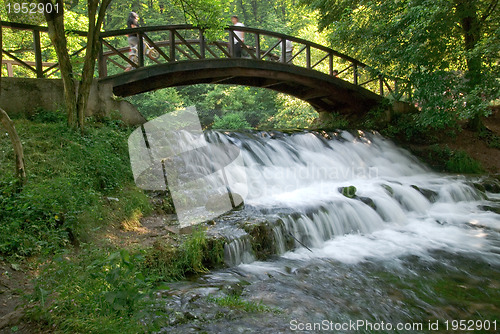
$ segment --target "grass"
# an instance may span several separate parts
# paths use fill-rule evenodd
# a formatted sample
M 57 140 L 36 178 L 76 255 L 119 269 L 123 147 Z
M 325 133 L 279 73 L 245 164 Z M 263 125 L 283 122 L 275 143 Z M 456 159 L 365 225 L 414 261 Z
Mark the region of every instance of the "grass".
M 105 241 L 107 227 L 114 226 L 132 230 L 138 226 L 140 218 L 153 210 L 147 195 L 135 186 L 129 162 L 127 139 L 132 130 L 110 122 L 88 124 L 84 136 L 67 128 L 62 113 L 39 111 L 27 119 L 15 119 L 15 125 L 24 147 L 28 183 L 21 187 L 13 177 L 14 172 L 13 153 L 8 136 L 0 136 L 0 234 L 0 258 L 16 263 L 32 257 L 29 262 L 36 274 L 34 281 L 34 292 L 26 297 L 30 306 L 27 310 L 28 318 L 46 327 L 65 333 L 133 333 L 148 332 L 149 325 L 142 320 L 162 311 L 152 308 L 151 303 L 157 290 L 166 288 L 164 282 L 182 279 L 190 275 L 206 272 L 209 268 L 222 265 L 224 257 L 223 241 L 207 238 L 202 229 L 195 229 L 193 233 L 182 238 L 177 245 L 159 242 L 150 248 L 123 249 Z
M 223 241 L 207 238 L 203 230 L 199 228 L 193 231 L 177 248 L 173 245 L 165 242 L 157 241 L 152 248 L 148 249 L 145 255 L 144 268 L 152 275 L 163 281 L 173 281 L 183 279 L 190 275 L 204 273 L 208 271 L 208 267 L 212 268 L 223 265 L 224 255 Z
M 214 303 L 219 306 L 234 309 L 240 310 L 246 312 L 267 312 L 280 313 L 279 309 L 275 309 L 263 304 L 262 302 L 257 302 L 247 301 L 241 298 L 241 296 L 235 295 L 229 295 L 222 297 L 208 297 L 208 300 Z
M 94 124 L 87 127 L 87 133 L 83 136 L 69 129 L 65 122 L 48 112 L 49 123 L 25 119 L 15 120 L 15 125 L 24 147 L 27 176 L 27 184 L 20 189 L 13 178 L 13 153 L 8 136 L 0 136 L 0 209 L 2 216 L 0 227 L 0 255 L 7 257 L 24 257 L 52 253 L 72 242 L 86 241 L 90 238 L 89 231 L 99 228 L 103 223 L 118 222 L 129 219 L 134 215 L 150 212 L 151 208 L 147 196 L 134 185 L 128 157 L 127 140 L 130 130 L 108 125 Z M 108 196 L 119 198 L 118 202 L 105 200 Z
M 192 234 L 186 237 L 178 247 L 159 243 L 152 248 L 131 251 L 112 247 L 105 248 L 92 243 L 82 244 L 78 252 L 62 251 L 42 265 L 35 286 L 34 293 L 29 296 L 29 303 L 36 306 L 30 309 L 29 314 L 30 318 L 66 333 L 133 333 L 148 332 L 156 327 L 156 323 L 146 323 L 142 320 L 159 316 L 166 317 L 164 306 L 155 307 L 156 291 L 168 289 L 166 282 L 181 279 L 193 274 L 206 272 L 205 262 L 207 254 L 207 247 L 210 243 L 202 230 L 198 229 Z M 256 307 L 252 304 L 241 303 L 241 307 L 249 310 Z M 258 305 L 257 310 L 265 310 L 264 306 Z

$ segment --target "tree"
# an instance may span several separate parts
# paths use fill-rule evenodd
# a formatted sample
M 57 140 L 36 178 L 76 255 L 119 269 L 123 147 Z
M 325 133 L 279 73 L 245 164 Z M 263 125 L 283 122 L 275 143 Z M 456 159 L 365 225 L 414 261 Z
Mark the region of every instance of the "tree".
M 459 119 L 468 119 L 477 122 L 481 116 L 487 113 L 485 106 L 498 93 L 498 74 L 499 28 L 498 0 L 390 0 L 386 1 L 366 0 L 318 0 L 310 3 L 310 8 L 320 12 L 320 25 L 330 33 L 331 42 L 337 49 L 377 67 L 384 72 L 409 78 L 416 83 L 416 96 L 424 99 L 419 101 L 423 111 L 419 120 L 425 125 L 435 125 L 427 119 L 441 115 L 452 121 Z M 449 85 L 436 84 L 436 80 L 440 81 Z M 438 106 L 430 102 L 439 102 Z
M 59 11 L 45 12 L 49 33 L 49 36 L 54 47 L 59 61 L 59 66 L 64 86 L 65 100 L 68 117 L 68 124 L 72 127 L 78 127 L 82 132 L 84 127 L 84 119 L 85 111 L 94 74 L 95 63 L 98 52 L 99 42 L 99 36 L 105 15 L 106 10 L 112 0 L 87 0 L 87 10 L 89 21 L 87 39 L 87 45 L 81 79 L 77 88 L 75 84 L 73 70 L 67 46 L 67 38 L 65 33 L 64 20 L 64 4 L 62 0 L 55 0 Z M 54 5 L 51 0 L 38 0 L 45 5 L 50 4 Z
M 12 121 L 4 110 L 0 108 L 0 122 L 7 131 L 11 140 L 13 146 L 15 161 L 16 171 L 16 175 L 20 181 L 24 183 L 26 179 L 26 174 L 25 169 L 23 149 L 22 144 Z

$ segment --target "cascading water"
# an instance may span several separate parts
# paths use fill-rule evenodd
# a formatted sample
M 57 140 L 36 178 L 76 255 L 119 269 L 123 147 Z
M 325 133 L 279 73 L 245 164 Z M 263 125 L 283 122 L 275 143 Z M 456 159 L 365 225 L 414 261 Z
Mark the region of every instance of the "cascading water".
M 238 174 L 245 173 L 248 189 L 244 206 L 268 215 L 279 215 L 285 223 L 285 233 L 291 233 L 298 247 L 305 246 L 314 248 L 313 253 L 302 250 L 285 255 L 289 257 L 308 256 L 327 252 L 336 237 L 367 238 L 367 243 L 374 242 L 374 233 L 393 233 L 395 240 L 387 244 L 393 246 L 417 233 L 424 239 L 414 241 L 423 247 L 433 248 L 448 244 L 457 245 L 462 244 L 464 238 L 475 240 L 462 247 L 475 247 L 482 242 L 475 238 L 485 232 L 469 229 L 470 225 L 477 221 L 498 231 L 499 216 L 495 213 L 476 209 L 485 196 L 464 179 L 433 173 L 406 152 L 377 134 L 360 132 L 355 136 L 347 132 L 335 134 L 303 132 L 288 134 L 277 132 L 233 133 L 225 134 L 214 132 L 206 134 L 208 141 L 236 145 L 241 149 L 245 167 L 228 169 L 230 179 L 237 180 Z M 284 233 L 274 233 L 277 245 L 283 244 Z M 411 251 L 412 245 L 402 242 L 400 252 Z M 342 192 L 349 187 L 355 187 L 355 192 L 351 196 Z M 245 259 L 230 259 L 229 263 L 242 263 Z M 363 254 L 370 257 L 370 250 L 364 249 Z M 481 237 L 484 242 L 489 238 Z
M 389 321 L 393 323 L 409 323 L 419 321 L 427 326 L 421 330 L 405 332 L 430 332 L 429 324 L 436 319 L 440 321 L 463 318 L 493 321 L 500 312 L 499 301 L 467 299 L 457 301 L 453 295 L 484 289 L 483 297 L 500 288 L 500 234 L 499 195 L 477 190 L 474 179 L 434 173 L 409 154 L 378 134 L 361 132 L 354 135 L 350 133 L 298 132 L 287 134 L 277 132 L 226 133 L 210 132 L 205 134 L 207 142 L 237 145 L 240 149 L 244 165 L 226 169 L 233 192 L 247 191 L 244 208 L 237 212 L 238 217 L 254 216 L 278 218 L 282 223 L 271 228 L 271 237 L 275 243 L 277 256 L 266 262 L 256 261 L 249 248 L 248 235 L 240 230 L 232 233 L 226 248 L 226 262 L 235 267 L 210 274 L 200 279 L 203 285 L 244 279 L 246 287 L 243 294 L 248 300 L 261 301 L 282 310 L 281 316 L 270 314 L 216 321 L 204 327 L 206 331 L 223 333 L 246 332 L 288 332 L 292 327 L 292 321 L 311 322 L 332 321 L 339 324 L 352 320 Z M 227 232 L 232 230 L 231 219 L 219 218 Z M 245 188 L 237 181 L 243 173 L 246 181 Z M 375 332 L 359 328 L 355 331 L 346 330 L 341 332 Z M 182 332 L 187 329 L 182 327 L 167 329 Z M 447 289 L 460 289 L 448 295 Z M 295 246 L 287 247 L 291 239 Z

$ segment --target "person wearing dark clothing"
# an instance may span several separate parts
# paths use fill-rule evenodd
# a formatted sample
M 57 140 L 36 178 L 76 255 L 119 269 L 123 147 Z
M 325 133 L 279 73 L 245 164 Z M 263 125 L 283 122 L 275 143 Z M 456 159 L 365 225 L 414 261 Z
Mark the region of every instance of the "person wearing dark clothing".
M 127 27 L 130 28 L 135 28 L 139 27 L 138 18 L 139 18 L 138 14 L 134 12 L 130 12 L 127 22 Z M 129 35 L 128 36 L 128 41 L 131 48 L 133 47 L 137 47 L 138 43 L 138 38 L 137 34 L 131 34 Z

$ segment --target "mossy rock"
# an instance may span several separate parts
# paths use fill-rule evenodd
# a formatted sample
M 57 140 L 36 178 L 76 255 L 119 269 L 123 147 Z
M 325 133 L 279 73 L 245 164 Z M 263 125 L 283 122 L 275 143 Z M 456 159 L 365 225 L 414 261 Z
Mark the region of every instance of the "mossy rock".
M 259 260 L 265 260 L 274 255 L 279 254 L 279 249 L 277 241 L 275 238 L 274 229 L 275 228 L 279 229 L 283 235 L 284 243 L 284 247 L 286 251 L 294 249 L 295 243 L 293 239 L 285 229 L 284 223 L 281 219 L 277 218 L 275 219 L 257 219 L 244 222 L 241 226 L 251 238 L 251 244 L 255 257 Z
M 482 205 L 478 207 L 480 208 L 479 209 L 486 211 L 490 211 L 500 215 L 500 206 L 492 206 L 486 205 Z
M 356 196 L 355 199 L 359 200 L 365 204 L 369 206 L 373 209 L 376 210 L 376 206 L 374 202 L 371 198 L 367 197 L 360 197 Z
M 348 198 L 352 198 L 356 197 L 356 192 L 357 190 L 355 186 L 348 186 L 346 187 L 342 187 L 338 188 L 338 191 L 343 195 Z
M 386 190 L 388 194 L 392 196 L 394 195 L 394 191 L 392 187 L 388 185 L 384 184 L 380 185 Z
M 207 237 L 205 246 L 203 248 L 204 253 L 203 256 L 203 264 L 209 269 L 218 268 L 224 266 L 224 248 L 225 240 L 221 237 L 210 236 L 212 237 Z
M 438 193 L 437 193 L 434 191 L 428 189 L 422 188 L 419 187 L 415 185 L 411 185 L 412 188 L 416 190 L 421 194 L 427 199 L 431 202 L 435 202 L 436 201 L 438 197 Z

